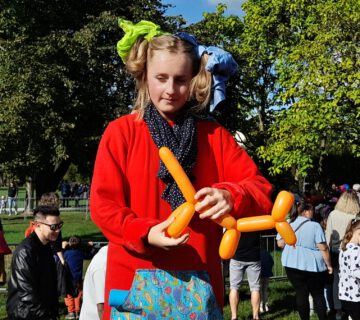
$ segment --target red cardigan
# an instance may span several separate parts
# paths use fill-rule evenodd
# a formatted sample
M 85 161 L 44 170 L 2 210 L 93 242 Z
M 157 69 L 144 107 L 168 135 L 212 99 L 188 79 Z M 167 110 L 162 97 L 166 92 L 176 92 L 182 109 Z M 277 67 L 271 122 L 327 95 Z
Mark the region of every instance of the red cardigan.
M 190 224 L 190 238 L 187 245 L 168 251 L 149 246 L 146 242 L 147 235 L 151 227 L 166 219 L 171 212 L 170 205 L 160 197 L 166 185 L 157 176 L 160 161 L 157 148 L 152 139 L 146 123 L 142 120 L 136 120 L 136 115 L 128 115 L 111 122 L 105 131 L 100 143 L 96 159 L 91 189 L 91 217 L 109 241 L 105 296 L 106 298 L 104 319 L 109 319 L 109 308 L 107 301 L 110 289 L 130 290 L 135 269 L 196 270 L 208 270 L 219 306 L 223 305 L 223 289 L 221 265 L 218 249 L 223 229 L 209 219 L 200 220 L 196 214 Z M 230 133 L 216 122 L 200 120 L 197 123 L 198 149 L 197 161 L 193 170 L 195 190 L 210 186 L 230 190 L 234 200 L 233 214 L 235 218 L 269 213 L 272 205 L 270 199 L 271 185 L 259 172 L 256 166 L 249 156 L 236 142 Z

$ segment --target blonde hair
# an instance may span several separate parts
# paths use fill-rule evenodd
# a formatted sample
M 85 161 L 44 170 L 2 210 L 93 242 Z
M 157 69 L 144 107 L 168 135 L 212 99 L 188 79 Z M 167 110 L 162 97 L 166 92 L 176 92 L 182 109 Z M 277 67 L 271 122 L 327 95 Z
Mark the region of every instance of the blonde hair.
M 360 216 L 355 217 L 357 218 L 351 220 L 348 225 L 346 229 L 345 234 L 341 243 L 341 250 L 345 251 L 346 249 L 347 244 L 348 244 L 353 236 L 353 232 L 354 234 L 355 230 L 360 229 Z
M 193 77 L 190 86 L 189 100 L 197 101 L 196 106 L 191 109 L 191 112 L 197 113 L 205 109 L 210 99 L 211 91 L 211 73 L 205 70 L 205 66 L 209 56 L 205 54 L 198 60 L 193 45 L 173 35 L 163 35 L 154 38 L 149 42 L 143 38 L 139 38 L 135 44 L 131 48 L 126 64 L 126 70 L 136 79 L 137 97 L 135 101 L 133 110 L 142 118 L 145 108 L 150 104 L 150 97 L 148 92 L 146 76 L 147 66 L 147 62 L 153 57 L 155 52 L 163 50 L 172 53 L 183 53 L 188 54 L 193 62 Z
M 360 211 L 360 206 L 358 198 L 355 192 L 351 190 L 346 190 L 348 191 L 343 192 L 339 198 L 336 204 L 335 209 L 341 211 L 345 213 L 354 214 L 358 214 Z

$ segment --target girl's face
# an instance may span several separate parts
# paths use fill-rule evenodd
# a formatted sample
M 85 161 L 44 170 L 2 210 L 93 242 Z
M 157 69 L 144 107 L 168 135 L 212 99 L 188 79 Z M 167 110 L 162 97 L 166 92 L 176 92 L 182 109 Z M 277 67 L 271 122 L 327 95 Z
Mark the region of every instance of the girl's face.
M 360 245 L 360 227 L 359 229 L 355 229 L 353 233 L 353 235 L 351 241 L 352 242 L 358 244 L 356 245 Z
M 192 77 L 192 62 L 190 57 L 184 53 L 172 53 L 165 51 L 155 51 L 153 57 L 148 61 L 147 72 L 147 82 L 150 98 L 160 114 L 167 120 L 173 120 L 186 102 L 189 96 L 190 84 Z

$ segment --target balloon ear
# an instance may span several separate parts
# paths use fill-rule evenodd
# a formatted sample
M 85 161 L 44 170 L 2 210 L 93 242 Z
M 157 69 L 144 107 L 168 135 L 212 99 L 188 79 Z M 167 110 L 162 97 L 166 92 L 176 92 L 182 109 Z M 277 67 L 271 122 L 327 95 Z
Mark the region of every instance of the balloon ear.
M 277 222 L 284 221 L 286 216 L 291 210 L 293 206 L 295 199 L 294 195 L 292 193 L 285 191 L 281 191 L 277 196 L 277 197 L 273 206 L 271 214 L 272 218 Z
M 275 223 L 275 227 L 277 231 L 285 242 L 288 245 L 292 246 L 296 244 L 297 239 L 295 234 L 289 223 L 285 221 L 281 222 L 277 222 Z

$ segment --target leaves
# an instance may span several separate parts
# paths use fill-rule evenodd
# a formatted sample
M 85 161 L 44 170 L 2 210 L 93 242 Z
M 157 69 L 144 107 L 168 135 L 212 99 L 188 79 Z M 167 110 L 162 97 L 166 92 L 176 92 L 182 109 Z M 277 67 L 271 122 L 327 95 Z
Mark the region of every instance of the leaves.
M 294 37 L 298 42 L 281 40 L 282 52 L 277 56 L 276 71 L 279 78 L 279 85 L 282 89 L 279 98 L 289 108 L 281 112 L 270 129 L 272 138 L 267 145 L 258 149 L 261 158 L 271 162 L 271 169 L 274 174 L 292 167 L 297 168 L 300 176 L 305 176 L 316 164 L 313 160 L 325 154 L 350 152 L 358 157 L 359 143 L 359 127 L 358 123 L 359 105 L 359 79 L 359 31 L 360 5 L 358 1 L 319 1 L 305 1 L 309 5 L 305 7 L 300 6 L 300 0 L 287 5 L 287 10 L 291 11 L 293 15 L 287 26 L 287 30 L 295 30 Z
M 116 42 L 121 36 L 122 31 L 117 27 L 117 17 L 122 16 L 135 21 L 151 17 L 170 29 L 177 22 L 173 17 L 168 26 L 166 18 L 162 16 L 163 8 L 160 1 L 155 0 L 139 1 L 109 1 L 87 0 L 78 1 L 38 0 L 0 0 L 0 57 L 0 171 L 12 175 L 16 175 L 21 181 L 29 174 L 38 186 L 46 179 L 54 181 L 49 181 L 45 191 L 54 190 L 72 161 L 83 175 L 91 175 L 93 162 L 99 139 L 107 123 L 118 116 L 127 112 L 133 98 L 130 93 L 134 85 L 123 70 L 115 49 Z

